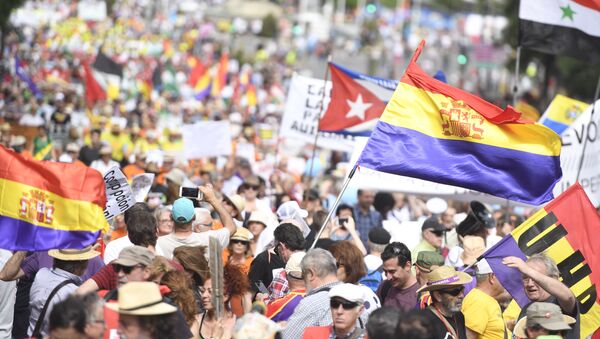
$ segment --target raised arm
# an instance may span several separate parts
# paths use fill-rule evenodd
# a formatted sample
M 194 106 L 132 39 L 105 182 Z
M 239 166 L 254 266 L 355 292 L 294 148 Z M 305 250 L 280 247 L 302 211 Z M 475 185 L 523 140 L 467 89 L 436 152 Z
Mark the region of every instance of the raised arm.
M 215 194 L 213 188 L 211 184 L 207 184 L 204 186 L 199 186 L 199 190 L 203 193 L 205 200 L 213 207 L 215 211 L 218 215 L 224 227 L 230 231 L 230 235 L 234 234 L 236 230 L 236 226 L 232 218 Z
M 0 272 L 0 280 L 5 281 L 11 281 L 16 280 L 24 276 L 25 272 L 21 269 L 21 265 L 23 261 L 26 257 L 27 253 L 26 251 L 16 251 L 8 260 Z

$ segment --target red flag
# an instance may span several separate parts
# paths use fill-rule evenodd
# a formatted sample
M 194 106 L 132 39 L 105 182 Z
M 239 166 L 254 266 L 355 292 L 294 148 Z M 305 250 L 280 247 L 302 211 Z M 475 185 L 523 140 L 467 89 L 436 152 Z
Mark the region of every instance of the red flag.
M 188 84 L 193 87 L 196 86 L 196 85 L 199 80 L 204 74 L 206 72 L 206 68 L 202 62 L 197 58 L 196 59 L 196 64 L 192 70 L 190 75 L 188 79 Z
M 106 100 L 106 93 L 99 84 L 94 77 L 91 68 L 87 62 L 83 62 L 84 71 L 85 93 L 85 97 L 88 105 L 92 106 L 96 101 L 101 100 Z

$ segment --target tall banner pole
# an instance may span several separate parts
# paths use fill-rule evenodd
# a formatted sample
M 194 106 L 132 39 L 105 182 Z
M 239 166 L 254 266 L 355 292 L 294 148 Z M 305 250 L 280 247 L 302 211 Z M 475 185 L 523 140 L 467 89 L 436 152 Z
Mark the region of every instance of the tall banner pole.
M 599 74 L 597 85 L 595 90 L 594 97 L 591 110 L 590 119 L 587 126 L 589 126 L 593 120 L 596 104 L 599 98 L 600 94 L 600 76 Z M 589 137 L 589 136 L 585 137 L 584 137 L 581 155 L 581 158 L 579 164 L 576 178 L 576 182 L 578 181 L 584 164 L 585 156 L 586 149 Z M 589 127 L 588 130 L 589 132 Z
M 308 192 L 312 185 L 312 176 L 315 158 L 320 127 L 320 120 L 322 116 L 324 109 L 324 102 L 326 91 L 327 86 L 327 82 L 329 79 L 329 66 L 332 61 L 332 55 L 330 54 L 327 59 L 327 63 L 323 85 L 323 89 L 320 106 L 319 119 L 317 125 L 314 142 L 313 143 L 313 148 L 310 160 L 310 166 L 308 175 L 308 179 L 306 182 L 306 186 L 307 186 L 305 191 Z

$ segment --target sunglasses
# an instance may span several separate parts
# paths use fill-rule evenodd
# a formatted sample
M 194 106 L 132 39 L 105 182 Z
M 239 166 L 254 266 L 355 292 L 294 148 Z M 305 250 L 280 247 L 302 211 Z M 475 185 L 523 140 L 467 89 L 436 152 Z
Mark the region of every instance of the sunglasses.
M 257 191 L 258 190 L 260 186 L 258 185 L 250 185 L 246 184 L 245 187 L 245 189 L 251 189 L 255 191 Z
M 441 293 L 447 294 L 455 297 L 462 293 L 464 291 L 464 287 L 462 287 L 460 288 L 448 290 L 440 290 Z
M 359 305 L 358 304 L 354 302 L 331 299 L 330 302 L 330 307 L 333 309 L 338 309 L 340 305 L 341 305 L 344 310 L 350 310 L 355 308 Z
M 430 232 L 439 237 L 443 236 L 443 233 L 445 232 L 441 231 L 438 231 L 430 230 Z
M 233 244 L 239 244 L 248 245 L 249 243 L 249 242 L 241 240 L 238 240 L 237 239 L 229 241 Z
M 140 267 L 145 267 L 142 265 L 126 266 L 118 264 L 113 264 L 113 268 L 115 272 L 116 273 L 120 273 L 118 272 L 122 271 L 126 274 L 130 274 L 135 268 Z

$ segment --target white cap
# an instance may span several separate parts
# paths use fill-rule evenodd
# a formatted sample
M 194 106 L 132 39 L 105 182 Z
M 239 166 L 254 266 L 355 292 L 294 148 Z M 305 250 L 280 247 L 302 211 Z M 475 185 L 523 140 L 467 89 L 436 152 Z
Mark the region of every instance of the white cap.
M 280 220 L 289 219 L 293 219 L 297 215 L 302 218 L 306 218 L 308 216 L 308 212 L 300 207 L 297 202 L 292 200 L 284 203 L 277 209 L 277 215 Z
M 486 259 L 481 259 L 476 265 L 476 274 L 482 274 L 480 275 L 493 273 L 493 271 Z
M 301 262 L 306 253 L 301 251 L 302 252 L 296 252 L 291 255 L 286 264 L 285 269 L 287 275 L 292 274 L 294 278 L 301 278 L 302 276 Z
M 429 212 L 433 214 L 440 214 L 444 212 L 448 207 L 448 205 L 446 201 L 440 198 L 436 197 L 430 199 L 426 202 L 426 206 Z
M 360 286 L 353 284 L 346 283 L 334 286 L 329 292 L 329 297 L 331 298 L 335 297 L 339 297 L 344 299 L 348 301 L 363 304 L 364 302 L 364 292 Z

